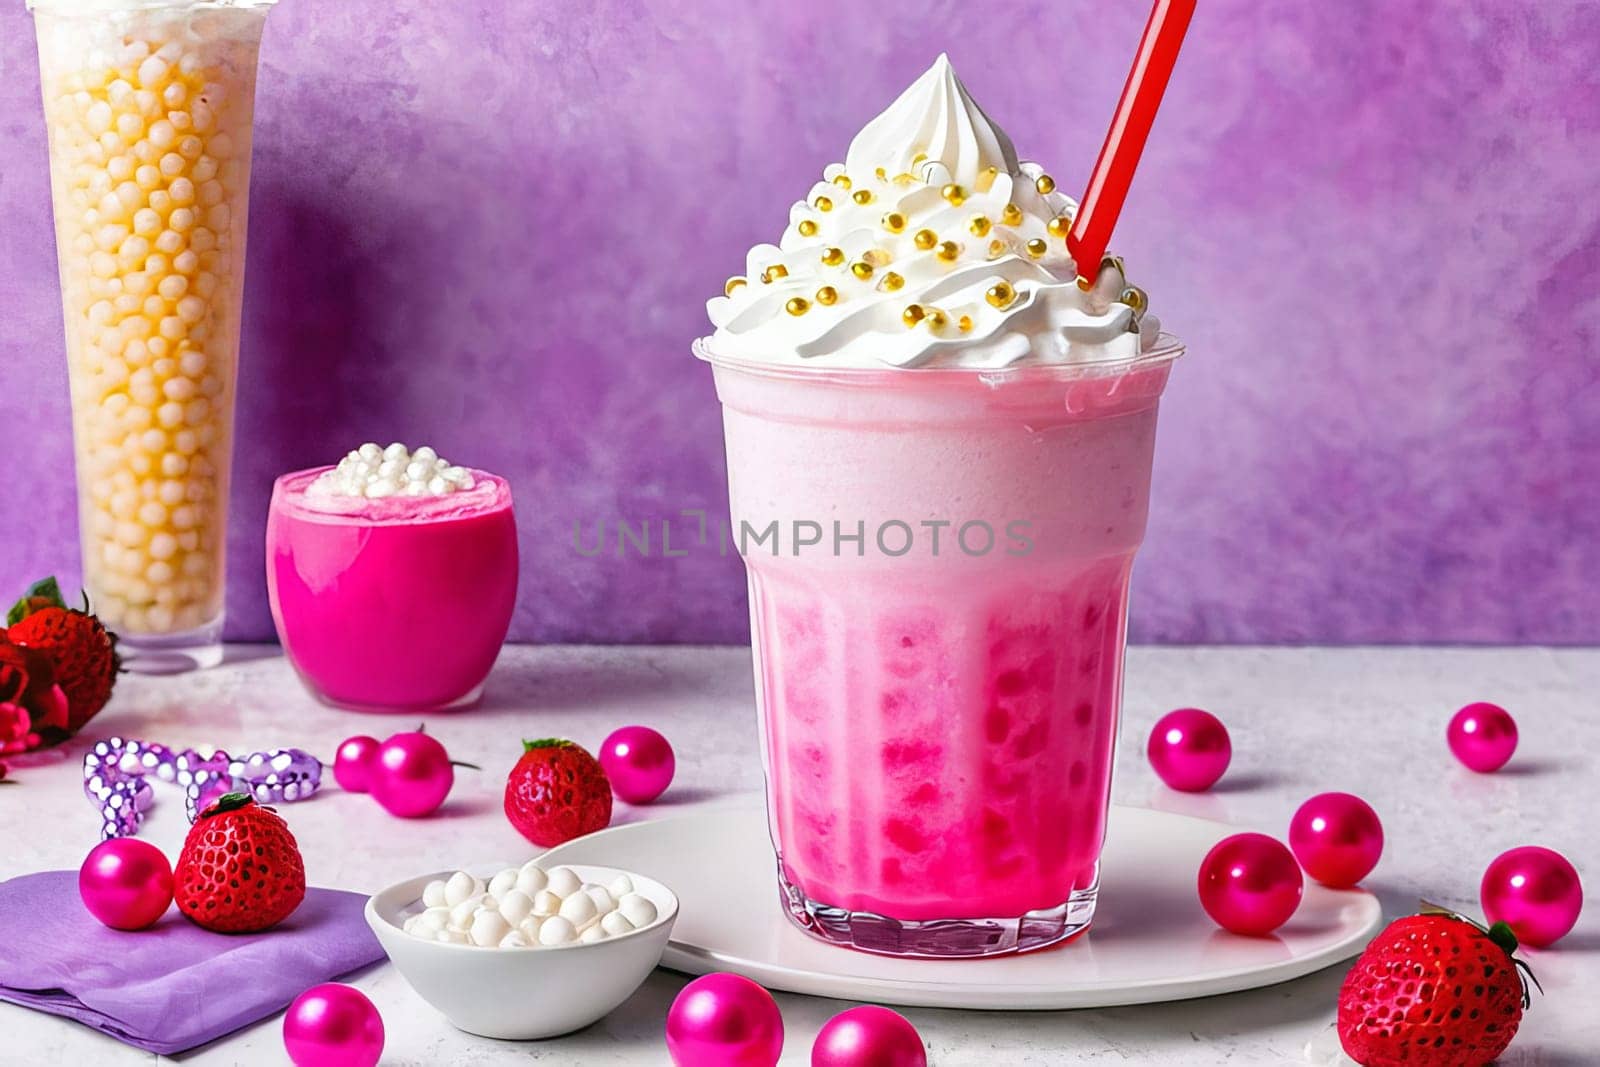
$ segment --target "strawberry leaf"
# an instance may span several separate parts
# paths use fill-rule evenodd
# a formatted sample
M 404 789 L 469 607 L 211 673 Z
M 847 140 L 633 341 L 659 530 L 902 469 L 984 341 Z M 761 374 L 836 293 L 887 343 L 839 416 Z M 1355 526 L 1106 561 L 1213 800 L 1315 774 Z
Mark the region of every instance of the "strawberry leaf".
M 12 626 L 33 612 L 47 606 L 66 607 L 57 580 L 52 576 L 33 583 L 27 591 L 9 610 L 6 617 L 7 627 Z

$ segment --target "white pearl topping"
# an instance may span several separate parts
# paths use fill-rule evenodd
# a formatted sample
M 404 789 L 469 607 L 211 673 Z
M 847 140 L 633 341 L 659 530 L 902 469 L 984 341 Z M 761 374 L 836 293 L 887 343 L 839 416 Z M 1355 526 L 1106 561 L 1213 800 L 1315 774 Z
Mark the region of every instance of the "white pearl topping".
M 376 499 L 398 496 L 413 497 L 437 497 L 474 488 L 475 480 L 469 469 L 451 464 L 430 447 L 422 446 L 412 452 L 402 443 L 396 442 L 383 449 L 371 441 L 346 454 L 337 466 L 318 476 L 305 490 L 311 495 Z
M 454 872 L 448 879 L 429 882 L 421 894 L 424 910 L 404 920 L 403 931 L 421 939 L 491 948 L 515 949 L 601 941 L 655 923 L 659 913 L 654 903 L 637 891 L 631 878 L 623 873 L 606 885 L 586 882 L 571 868 L 557 867 L 547 871 L 531 861 L 522 867 L 502 869 L 487 884 L 463 870 Z

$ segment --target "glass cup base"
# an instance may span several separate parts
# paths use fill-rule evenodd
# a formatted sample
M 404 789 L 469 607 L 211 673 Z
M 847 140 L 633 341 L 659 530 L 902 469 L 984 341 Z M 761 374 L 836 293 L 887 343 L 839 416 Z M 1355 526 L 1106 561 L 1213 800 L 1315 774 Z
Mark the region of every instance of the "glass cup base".
M 224 659 L 224 650 L 222 640 L 223 618 L 219 617 L 212 622 L 194 629 L 166 634 L 119 634 L 117 648 L 126 670 L 133 673 L 157 675 L 175 674 L 218 666 Z
M 1089 929 L 1096 906 L 1098 887 L 1075 891 L 1066 902 L 1051 908 L 1032 911 L 1015 918 L 956 918 L 925 920 L 899 920 L 869 912 L 853 911 L 810 899 L 787 879 L 780 857 L 778 871 L 781 901 L 788 918 L 813 938 L 874 954 L 906 958 L 966 958 L 1009 955 L 1040 950 L 1071 940 Z
M 367 714 L 414 714 L 458 711 L 472 707 L 481 700 L 484 690 L 484 683 L 480 683 L 462 696 L 443 705 L 411 706 L 403 707 L 386 705 L 364 704 L 359 702 L 338 700 L 329 696 L 313 685 L 302 674 L 301 681 L 316 699 L 326 706 L 341 710 Z

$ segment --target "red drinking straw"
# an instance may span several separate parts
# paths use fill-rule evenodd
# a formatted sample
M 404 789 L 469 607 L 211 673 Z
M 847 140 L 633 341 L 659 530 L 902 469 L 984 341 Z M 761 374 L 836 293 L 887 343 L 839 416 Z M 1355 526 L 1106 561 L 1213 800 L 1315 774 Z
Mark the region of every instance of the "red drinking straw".
M 1066 241 L 1085 289 L 1092 284 L 1098 271 L 1196 5 L 1196 0 L 1156 0 L 1112 123 Z

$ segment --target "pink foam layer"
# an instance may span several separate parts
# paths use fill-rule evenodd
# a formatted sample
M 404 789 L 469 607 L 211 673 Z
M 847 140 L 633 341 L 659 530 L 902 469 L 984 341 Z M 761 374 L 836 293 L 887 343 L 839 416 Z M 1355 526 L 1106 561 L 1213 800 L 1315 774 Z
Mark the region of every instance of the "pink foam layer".
M 457 520 L 509 508 L 512 502 L 510 487 L 502 477 L 481 470 L 470 469 L 475 481 L 473 488 L 440 496 L 369 498 L 307 493 L 307 489 L 316 478 L 332 468 L 325 466 L 285 474 L 277 480 L 274 494 L 275 506 L 303 521 L 367 525 L 396 525 Z

